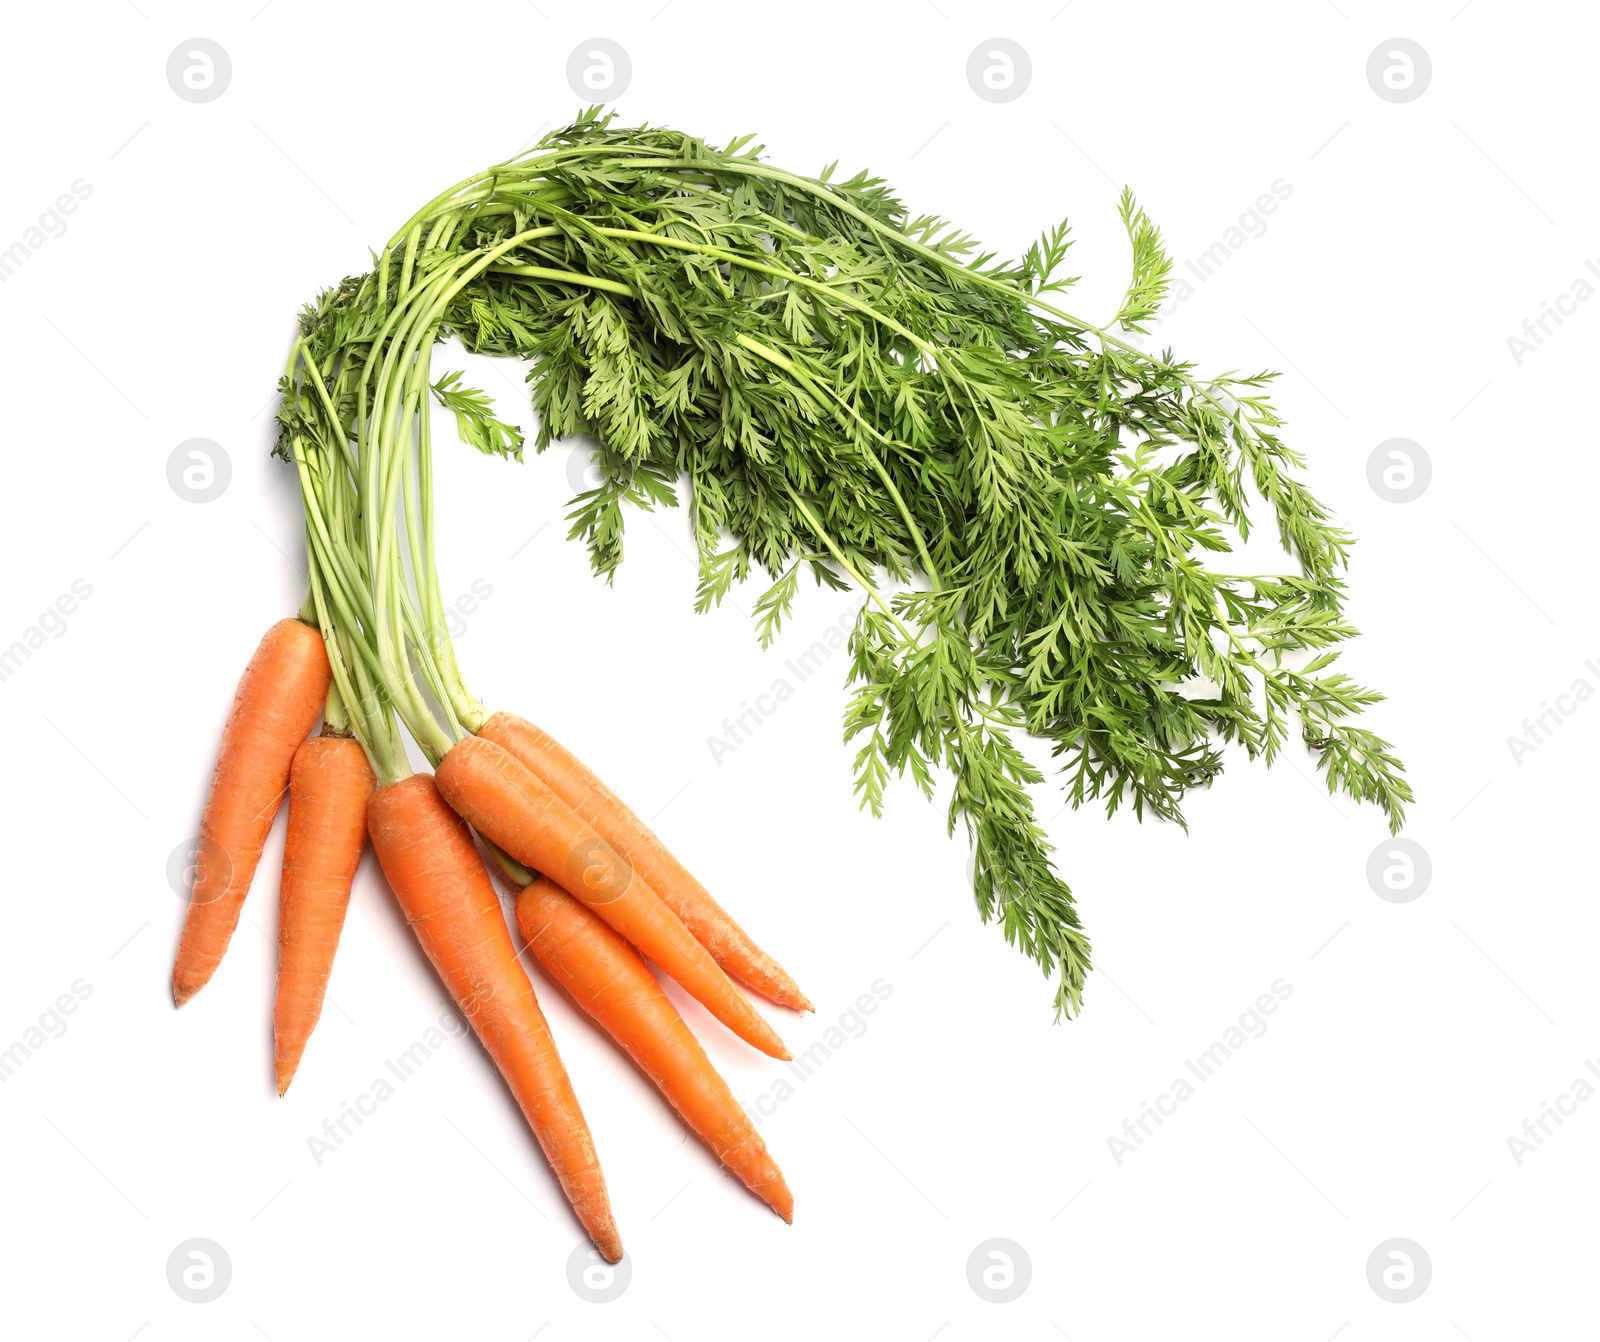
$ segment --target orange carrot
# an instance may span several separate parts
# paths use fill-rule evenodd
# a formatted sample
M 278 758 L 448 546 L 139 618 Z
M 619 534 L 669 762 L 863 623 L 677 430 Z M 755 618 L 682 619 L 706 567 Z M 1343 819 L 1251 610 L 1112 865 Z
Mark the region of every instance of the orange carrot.
M 497 1066 L 528 1121 L 582 1225 L 607 1261 L 619 1261 L 622 1249 L 593 1140 L 528 978 L 514 947 L 492 883 L 465 824 L 441 799 L 433 778 L 423 773 L 376 791 L 368 806 L 368 827 L 380 863 L 411 927 L 453 998 Z
M 477 732 L 510 752 L 551 788 L 582 820 L 594 828 L 662 899 L 730 977 L 779 1005 L 804 1012 L 814 1009 L 793 979 L 769 954 L 765 953 L 657 837 L 593 772 L 556 740 L 530 722 L 507 712 L 493 714 Z
M 622 1047 L 724 1164 L 789 1223 L 793 1218 L 793 1198 L 766 1145 L 684 1021 L 633 948 L 597 916 L 542 875 L 536 877 L 516 898 L 518 928 L 541 964 Z
M 544 872 L 587 905 L 742 1038 L 771 1056 L 786 1060 L 791 1056 L 778 1036 L 652 888 L 617 855 L 614 849 L 511 753 L 486 738 L 470 736 L 455 744 L 436 771 L 439 789 L 451 806 L 481 833 L 523 863 Z
M 329 976 L 349 902 L 352 881 L 359 864 L 366 837 L 367 806 L 376 784 L 362 747 L 353 738 L 326 734 L 303 742 L 294 754 L 289 783 L 289 816 L 280 893 L 279 960 L 274 1013 L 275 1071 L 280 1096 L 286 1092 L 322 1010 Z
M 264 636 L 242 677 L 225 730 L 201 826 L 193 886 L 173 973 L 173 998 L 179 1007 L 210 980 L 229 944 L 273 820 L 285 793 L 294 752 L 316 723 L 332 677 L 322 635 L 299 618 L 278 621 Z

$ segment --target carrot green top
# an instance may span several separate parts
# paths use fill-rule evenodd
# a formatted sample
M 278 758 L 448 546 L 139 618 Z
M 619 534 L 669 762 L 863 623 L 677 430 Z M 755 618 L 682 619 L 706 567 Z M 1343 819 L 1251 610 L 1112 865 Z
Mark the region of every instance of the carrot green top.
M 1182 822 L 1184 794 L 1221 774 L 1228 741 L 1271 764 L 1297 727 L 1332 789 L 1378 805 L 1397 829 L 1412 793 L 1388 744 L 1355 720 L 1381 697 L 1330 668 L 1350 627 L 1342 577 L 1352 542 L 1307 488 L 1264 389 L 1271 374 L 1198 378 L 1190 366 L 1139 347 L 1166 291 L 1171 265 L 1151 220 L 1126 191 L 1119 205 L 1132 250 L 1132 273 L 1117 312 L 1095 324 L 1065 310 L 1067 224 L 1048 228 L 1018 261 L 1000 261 L 938 218 L 912 215 L 880 178 L 796 175 L 765 162 L 746 139 L 719 149 L 669 128 L 619 127 L 592 109 L 527 152 L 436 195 L 393 236 L 370 273 L 344 281 L 308 307 L 284 392 L 280 452 L 298 465 L 306 498 L 314 606 L 354 728 L 383 779 L 406 772 L 402 728 L 433 761 L 485 717 L 465 685 L 447 632 L 435 569 L 429 396 L 453 412 L 459 436 L 483 452 L 521 459 L 523 436 L 455 373 L 432 379 L 432 348 L 450 334 L 472 351 L 528 359 L 540 448 L 579 431 L 596 440 L 602 483 L 573 500 L 572 529 L 608 580 L 623 558 L 624 505 L 669 505 L 686 483 L 700 566 L 697 607 L 710 607 L 759 566 L 774 582 L 755 605 L 764 644 L 793 610 L 801 576 L 865 594 L 849 644 L 854 693 L 844 714 L 862 803 L 878 811 L 891 773 L 908 774 L 930 796 L 941 770 L 952 776 L 949 819 L 971 837 L 978 910 L 1055 979 L 1058 1011 L 1077 1011 L 1090 953 L 1067 886 L 1053 867 L 1030 789 L 1044 778 L 1015 742 L 1025 732 L 1051 743 L 1070 803 L 1093 799 Z M 1252 499 L 1271 513 L 1290 572 L 1232 574 L 1205 562 L 1250 535 Z

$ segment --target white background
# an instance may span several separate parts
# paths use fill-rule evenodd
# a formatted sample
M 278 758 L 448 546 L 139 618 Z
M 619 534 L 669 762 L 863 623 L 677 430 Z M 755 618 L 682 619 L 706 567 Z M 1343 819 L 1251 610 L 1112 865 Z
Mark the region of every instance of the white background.
M 1600 304 L 1584 305 L 1518 366 L 1506 340 L 1600 256 L 1600 197 L 1589 169 L 1599 23 L 1580 6 L 1291 0 L 1255 4 L 721 3 L 188 4 L 102 0 L 9 8 L 0 74 L 7 137 L 0 248 L 82 177 L 93 194 L 0 288 L 6 474 L 1 645 L 82 578 L 94 593 L 0 688 L 8 876 L 0 965 L 0 1046 L 20 1037 L 78 979 L 93 994 L 1 1084 L 0 1326 L 13 1338 L 699 1338 L 1136 1339 L 1199 1334 L 1290 1342 L 1591 1336 L 1599 1102 L 1584 1104 L 1518 1165 L 1506 1141 L 1600 1056 L 1593 978 L 1593 701 L 1518 764 L 1506 739 L 1600 659 L 1593 609 L 1593 382 Z M 535 975 L 606 1167 L 634 1276 L 616 1302 L 589 1304 L 566 1284 L 577 1228 L 496 1074 L 473 1041 L 448 1044 L 319 1167 L 306 1142 L 437 1017 L 443 996 L 370 862 L 359 878 L 325 1016 L 287 1099 L 273 1090 L 269 1036 L 281 819 L 227 961 L 180 1015 L 167 986 L 183 906 L 165 876 L 171 851 L 194 834 L 232 686 L 262 631 L 301 602 L 299 502 L 291 475 L 269 457 L 272 393 L 299 305 L 366 259 L 421 201 L 573 115 L 567 54 L 595 34 L 622 42 L 634 68 L 620 111 L 720 140 L 755 130 L 786 167 L 867 166 L 1011 255 L 1062 214 L 1076 226 L 1077 310 L 1109 313 L 1127 269 L 1115 191 L 1130 182 L 1182 262 L 1204 252 L 1279 178 L 1293 195 L 1160 329 L 1202 369 L 1281 368 L 1276 397 L 1317 489 L 1356 533 L 1349 670 L 1389 693 L 1372 724 L 1398 744 L 1420 798 L 1405 832 L 1432 857 L 1432 884 L 1409 904 L 1380 901 L 1365 868 L 1386 833 L 1376 812 L 1326 798 L 1299 750 L 1269 773 L 1242 760 L 1189 806 L 1190 832 L 1039 800 L 1095 946 L 1083 1018 L 1053 1025 L 1046 983 L 972 912 L 964 846 L 906 785 L 881 823 L 855 811 L 840 730 L 842 655 L 720 764 L 706 741 L 848 606 L 811 588 L 778 649 L 763 655 L 738 608 L 696 618 L 684 514 L 633 517 L 616 588 L 595 582 L 559 518 L 571 490 L 568 446 L 517 468 L 440 447 L 441 572 L 446 595 L 492 587 L 458 644 L 476 692 L 541 722 L 605 776 L 803 982 L 818 1016 L 771 1015 L 798 1052 L 881 979 L 893 994 L 762 1126 L 798 1197 L 792 1229 L 728 1180 L 620 1056 Z M 1120 1165 L 1107 1143 L 1279 978 L 1293 993 L 1244 1047 Z M 964 78 L 968 52 L 999 34 L 1031 53 L 1032 85 L 1010 104 L 980 101 Z M 169 52 L 198 35 L 229 51 L 233 82 L 213 103 L 182 102 L 164 78 Z M 1428 50 L 1433 82 L 1408 105 L 1380 100 L 1365 79 L 1369 52 L 1398 34 Z M 168 1253 L 191 1236 L 222 1244 L 234 1275 L 215 1303 L 189 1304 L 167 1286 Z M 191 436 L 223 444 L 234 476 L 217 501 L 193 505 L 167 486 L 167 456 Z M 1015 1303 L 988 1304 L 967 1285 L 968 1254 L 992 1236 L 1023 1245 L 1034 1276 Z M 1424 445 L 1434 478 L 1416 502 L 1388 503 L 1366 481 L 1374 445 L 1399 435 Z M 1373 1247 L 1398 1235 L 1425 1247 L 1433 1281 L 1412 1304 L 1382 1300 L 1365 1278 Z M 741 1100 L 752 1104 L 788 1074 L 685 1008 Z M 468 371 L 527 426 L 519 369 Z

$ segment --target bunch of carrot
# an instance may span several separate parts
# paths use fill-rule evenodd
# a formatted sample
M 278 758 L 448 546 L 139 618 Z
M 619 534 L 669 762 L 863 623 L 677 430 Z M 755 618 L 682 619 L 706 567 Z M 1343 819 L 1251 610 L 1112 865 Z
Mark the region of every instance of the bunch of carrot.
M 280 892 L 279 966 L 274 1014 L 276 1078 L 286 1092 L 317 1021 L 366 838 L 431 963 L 513 1092 L 586 1232 L 609 1262 L 623 1251 L 592 1137 L 513 939 L 478 843 L 517 887 L 515 925 L 542 968 L 624 1049 L 716 1157 L 788 1222 L 794 1200 L 761 1137 L 644 961 L 652 960 L 739 1037 L 775 1059 L 792 1056 L 737 984 L 797 1012 L 812 1008 L 792 978 L 750 938 L 624 802 L 565 748 L 531 723 L 509 713 L 487 714 L 462 686 L 433 575 L 428 425 L 407 385 L 426 380 L 430 286 L 448 288 L 446 276 L 405 276 L 379 330 L 354 332 L 327 352 L 296 343 L 280 412 L 305 496 L 310 584 L 302 614 L 272 626 L 246 669 L 228 720 L 203 818 L 194 885 L 173 973 L 173 996 L 180 1007 L 212 977 L 229 943 L 275 816 L 286 793 L 290 807 Z M 397 716 L 435 771 L 412 771 Z M 334 407 L 353 402 L 374 408 L 348 421 Z M 413 682 L 417 664 L 445 722 Z M 401 530 L 411 562 L 410 583 L 401 569 Z
M 285 619 L 268 630 L 244 674 L 226 727 L 202 824 L 193 889 L 173 974 L 174 999 L 180 1007 L 212 977 L 229 943 L 278 808 L 287 792 L 289 815 L 280 893 L 279 964 L 274 1017 L 276 1075 L 280 1094 L 286 1092 L 320 1013 L 357 866 L 369 834 L 391 888 L 439 975 L 510 1086 L 584 1227 L 608 1261 L 623 1252 L 592 1139 L 467 822 L 492 843 L 503 869 L 520 887 L 514 914 L 522 938 L 549 975 L 623 1048 L 724 1164 L 786 1220 L 792 1220 L 793 1198 L 763 1141 L 640 956 L 649 956 L 744 1040 L 777 1059 L 791 1056 L 729 976 L 787 1008 L 812 1009 L 789 975 L 761 950 L 626 805 L 559 743 L 515 715 L 497 713 L 446 753 L 436 773 L 377 780 L 347 721 L 322 634 L 302 619 Z M 324 731 L 307 738 L 320 713 Z M 535 877 L 521 862 L 551 873 Z

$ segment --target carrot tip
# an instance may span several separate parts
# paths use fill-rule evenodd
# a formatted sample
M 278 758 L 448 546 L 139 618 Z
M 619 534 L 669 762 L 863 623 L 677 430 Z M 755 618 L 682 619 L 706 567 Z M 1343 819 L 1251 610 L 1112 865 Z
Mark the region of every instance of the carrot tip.
M 815 1007 L 808 997 L 799 993 L 797 1003 L 795 1009 L 801 1012 L 811 1013 L 815 1013 Z
M 193 989 L 185 990 L 174 983 L 172 989 L 175 1008 L 180 1008 L 193 996 Z

